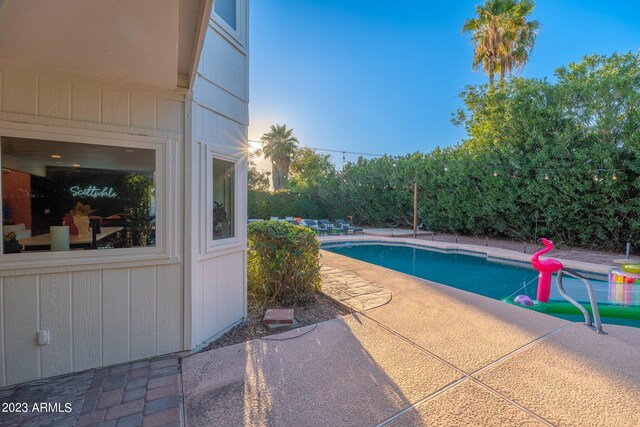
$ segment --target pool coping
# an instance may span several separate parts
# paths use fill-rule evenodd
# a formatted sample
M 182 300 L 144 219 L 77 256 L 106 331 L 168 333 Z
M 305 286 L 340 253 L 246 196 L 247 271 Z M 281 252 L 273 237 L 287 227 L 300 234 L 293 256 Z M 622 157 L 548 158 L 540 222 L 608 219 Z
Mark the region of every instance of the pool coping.
M 455 253 L 468 255 L 485 257 L 487 260 L 504 263 L 505 261 L 514 263 L 518 265 L 525 264 L 530 266 L 531 255 L 507 249 L 459 243 L 454 243 L 431 241 L 416 239 L 412 238 L 355 236 L 318 236 L 322 249 L 327 248 L 329 244 L 336 243 L 372 244 L 379 243 L 408 246 L 430 250 L 435 250 L 448 253 Z M 613 267 L 609 265 L 589 263 L 585 262 L 552 257 L 562 262 L 565 266 L 582 274 L 594 276 L 593 279 L 608 280 L 609 269 Z

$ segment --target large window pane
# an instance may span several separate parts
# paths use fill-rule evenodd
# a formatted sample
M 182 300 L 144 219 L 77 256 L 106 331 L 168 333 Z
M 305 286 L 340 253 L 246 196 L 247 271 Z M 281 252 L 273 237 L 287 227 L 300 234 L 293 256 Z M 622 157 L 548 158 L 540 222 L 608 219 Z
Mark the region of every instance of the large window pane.
M 226 22 L 229 26 L 235 30 L 237 30 L 237 11 L 236 0 L 215 0 L 214 5 L 214 10 L 216 14 Z
M 155 245 L 155 150 L 115 146 L 3 137 L 0 141 L 2 170 L 3 238 L 3 253 L 120 248 Z
M 235 226 L 234 222 L 235 214 L 235 193 L 235 167 L 234 163 L 214 158 L 213 163 L 213 240 L 235 237 Z

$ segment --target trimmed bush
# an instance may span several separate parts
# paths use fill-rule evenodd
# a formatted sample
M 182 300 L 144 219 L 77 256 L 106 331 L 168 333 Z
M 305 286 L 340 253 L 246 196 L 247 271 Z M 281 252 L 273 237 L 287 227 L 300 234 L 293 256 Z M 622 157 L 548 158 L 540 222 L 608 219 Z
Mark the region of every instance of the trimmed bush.
M 293 225 L 285 222 L 266 221 L 249 224 L 248 229 L 248 289 L 252 297 L 282 304 L 293 304 L 305 302 L 316 292 L 320 289 L 319 243 L 314 232 L 305 227 Z
M 326 210 L 318 203 L 313 201 L 308 194 L 285 191 L 272 192 L 253 190 L 249 190 L 248 195 L 248 218 L 268 219 L 273 216 L 284 217 L 290 216 L 306 218 L 312 218 L 319 219 L 328 217 Z

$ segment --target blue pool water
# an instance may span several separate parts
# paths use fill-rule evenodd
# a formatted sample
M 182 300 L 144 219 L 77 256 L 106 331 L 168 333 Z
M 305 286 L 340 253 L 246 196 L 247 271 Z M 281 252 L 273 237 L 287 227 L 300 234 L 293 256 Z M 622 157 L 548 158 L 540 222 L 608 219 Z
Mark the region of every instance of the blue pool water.
M 366 244 L 331 244 L 322 246 L 325 250 L 422 278 L 495 299 L 499 300 L 512 295 L 526 294 L 535 300 L 537 288 L 537 273 L 529 264 L 489 261 L 485 257 L 453 253 L 446 253 L 418 248 L 406 245 Z M 566 292 L 579 301 L 588 302 L 588 296 L 584 286 L 579 280 L 565 276 L 563 282 Z M 598 303 L 616 303 L 609 300 L 610 294 L 608 281 L 590 279 L 596 291 Z M 640 320 L 602 318 L 603 323 L 609 323 L 640 327 Z M 557 291 L 554 278 L 551 300 L 563 300 Z M 560 315 L 558 316 L 573 321 L 583 321 L 583 317 Z

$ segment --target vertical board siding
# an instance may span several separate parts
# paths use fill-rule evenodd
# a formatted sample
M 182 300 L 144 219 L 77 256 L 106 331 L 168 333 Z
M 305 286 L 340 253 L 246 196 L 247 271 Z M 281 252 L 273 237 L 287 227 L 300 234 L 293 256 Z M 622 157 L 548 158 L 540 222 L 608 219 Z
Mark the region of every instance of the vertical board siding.
M 190 298 L 192 302 L 192 335 L 191 346 L 195 346 L 204 340 L 204 311 L 203 307 L 204 301 L 204 288 L 203 284 L 204 278 L 204 263 L 196 263 L 194 267 L 195 273 L 191 282 L 192 289 Z
M 156 97 L 139 94 L 131 94 L 131 126 L 138 128 L 155 129 L 156 125 Z
M 200 303 L 203 316 L 203 328 L 204 336 L 200 337 L 202 342 L 209 337 L 212 331 L 216 331 L 221 329 L 219 318 L 219 308 L 217 303 L 222 297 L 221 293 L 217 285 L 219 282 L 219 272 L 224 266 L 219 263 L 217 258 L 213 258 L 202 262 L 202 266 L 204 270 L 202 281 L 203 297 Z
M 102 123 L 107 124 L 126 126 L 129 126 L 129 92 L 103 88 L 101 101 Z
M 46 78 L 42 77 L 38 79 L 38 115 L 46 117 L 70 119 L 70 83 L 65 80 Z
M 104 366 L 183 350 L 183 328 L 181 268 L 179 264 L 163 266 L 155 266 L 45 274 L 4 278 L 0 280 L 0 387 L 26 381 Z M 37 346 L 37 333 L 41 330 L 50 331 L 50 345 Z
M 41 347 L 41 361 L 42 367 L 41 376 L 45 377 L 58 375 L 72 371 L 72 349 L 70 345 L 72 332 L 71 325 L 71 275 L 66 273 L 40 275 L 39 281 L 40 289 L 40 330 L 49 331 L 50 343 Z
M 0 387 L 6 384 L 5 366 L 4 345 L 4 316 L 5 312 L 4 299 L 4 279 L 0 277 Z
M 156 271 L 155 267 L 146 267 L 131 270 L 130 296 L 131 322 L 131 330 L 130 341 L 131 351 L 130 358 L 134 360 L 156 355 Z
M 192 345 L 195 346 L 209 339 L 240 320 L 244 315 L 244 251 L 239 251 L 221 256 L 214 256 L 197 262 L 194 269 L 195 273 L 193 281 L 193 295 L 192 299 L 193 325 Z
M 40 353 L 37 344 L 37 332 L 39 328 L 38 315 L 38 275 L 4 278 L 4 305 L 5 347 L 6 383 L 10 384 L 32 380 L 40 377 Z
M 2 106 L 4 111 L 15 113 L 37 115 L 37 92 L 38 88 L 37 81 L 37 76 L 31 72 L 20 70 L 11 69 L 7 70 L 3 73 L 3 99 Z
M 99 123 L 101 116 L 101 92 L 100 87 L 84 82 L 72 82 L 71 103 L 71 119 L 79 121 L 88 122 Z
M 183 109 L 182 103 L 175 101 L 163 99 L 158 99 L 157 106 L 157 129 L 162 130 L 178 132 L 183 128 Z
M 103 364 L 108 365 L 124 362 L 129 360 L 130 348 L 130 335 L 129 330 L 130 326 L 129 287 L 129 277 L 130 273 L 129 269 L 115 269 L 111 270 L 103 270 L 102 275 L 103 286 L 102 291 L 103 311 L 102 315 L 103 323 L 103 341 L 106 345 L 103 348 Z
M 102 276 L 100 271 L 72 272 L 72 316 L 73 322 L 72 326 L 73 332 L 73 371 L 80 371 L 100 366 L 102 362 L 102 285 L 101 280 Z
M 175 351 L 182 348 L 183 314 L 182 310 L 183 304 L 183 288 L 181 284 L 182 270 L 179 265 L 171 265 L 169 266 L 158 266 L 156 274 L 157 280 L 157 295 L 156 299 L 157 311 L 157 335 L 156 339 L 157 345 L 157 354 L 163 354 Z
M 181 263 L 102 269 L 33 275 L 0 278 L 0 387 L 56 374 L 83 370 L 182 350 L 184 346 L 183 280 Z M 3 120 L 84 129 L 159 137 L 175 143 L 184 139 L 184 96 L 154 89 L 88 79 L 65 74 L 18 68 L 8 64 L 0 64 L 0 113 L 4 114 Z M 51 345 L 37 346 L 37 331 L 42 329 L 51 331 Z M 172 184 L 167 189 L 169 198 L 181 201 L 183 189 Z M 173 162 L 167 180 L 177 177 L 184 165 Z M 168 150 L 167 155 L 170 160 L 181 158 L 181 153 Z M 170 251 L 172 256 L 180 255 L 176 245 Z M 183 150 L 183 144 L 176 144 L 173 150 Z M 183 236 L 178 225 L 174 235 Z

